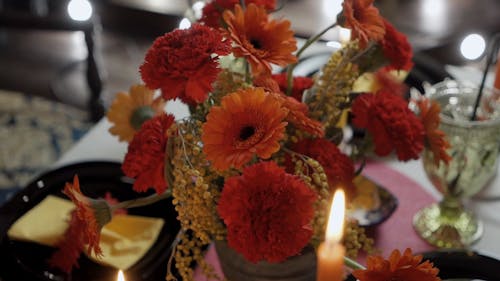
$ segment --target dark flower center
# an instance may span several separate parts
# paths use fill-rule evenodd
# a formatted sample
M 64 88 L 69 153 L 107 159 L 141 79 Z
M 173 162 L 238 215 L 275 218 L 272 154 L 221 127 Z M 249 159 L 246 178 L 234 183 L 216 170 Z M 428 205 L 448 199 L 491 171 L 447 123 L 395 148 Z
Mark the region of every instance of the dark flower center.
M 241 129 L 239 137 L 240 137 L 240 140 L 244 141 L 248 139 L 252 136 L 254 135 L 255 131 L 254 127 L 250 126 L 246 126 Z
M 154 117 L 155 113 L 154 109 L 150 106 L 140 106 L 134 110 L 131 116 L 130 121 L 131 126 L 136 130 L 139 130 L 144 122 Z
M 259 49 L 263 48 L 262 47 L 261 43 L 259 43 L 261 42 L 255 39 L 251 39 L 250 42 L 254 47 L 254 48 Z

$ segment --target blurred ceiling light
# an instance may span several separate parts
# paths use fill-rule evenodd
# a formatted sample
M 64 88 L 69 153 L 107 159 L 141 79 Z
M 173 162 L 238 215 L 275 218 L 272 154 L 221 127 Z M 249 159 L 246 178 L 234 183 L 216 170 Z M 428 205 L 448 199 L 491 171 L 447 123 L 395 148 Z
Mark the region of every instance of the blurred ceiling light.
M 420 28 L 427 32 L 431 34 L 441 34 L 444 32 L 446 32 L 449 27 L 449 23 L 448 16 L 451 13 L 447 12 L 453 7 L 448 7 L 451 5 L 450 1 L 444 0 L 424 0 L 418 1 L 419 9 L 419 15 L 420 19 L 418 22 Z
M 191 27 L 191 22 L 188 18 L 184 18 L 180 21 L 179 25 L 179 29 L 187 29 Z
M 462 41 L 460 45 L 460 51 L 463 57 L 464 57 L 469 60 L 474 60 L 479 58 L 484 52 L 486 47 L 486 43 L 484 38 L 481 35 L 477 34 L 468 34 Z
M 71 19 L 75 20 L 76 21 L 85 21 L 91 18 L 93 12 L 91 3 L 87 0 L 70 0 L 67 6 L 67 11 Z

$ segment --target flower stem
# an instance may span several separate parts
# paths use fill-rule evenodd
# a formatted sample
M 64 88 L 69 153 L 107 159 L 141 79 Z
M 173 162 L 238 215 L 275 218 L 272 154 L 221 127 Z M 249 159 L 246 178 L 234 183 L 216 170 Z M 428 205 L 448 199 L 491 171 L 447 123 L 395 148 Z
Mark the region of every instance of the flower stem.
M 297 59 L 298 59 L 303 52 L 311 45 L 321 38 L 327 31 L 337 26 L 336 22 L 331 25 L 327 27 L 319 33 L 313 37 L 309 38 L 304 44 L 298 51 L 296 55 Z M 287 72 L 287 95 L 290 96 L 292 92 L 293 84 L 293 71 L 297 63 L 293 63 L 288 67 Z
M 116 210 L 116 209 L 127 208 L 141 207 L 142 206 L 150 205 L 159 201 L 167 198 L 171 196 L 172 192 L 170 188 L 163 193 L 161 194 L 155 194 L 145 197 L 129 200 L 120 202 L 120 203 L 111 206 L 111 208 L 112 212 Z
M 358 269 L 365 270 L 366 268 L 362 265 L 355 261 L 351 259 L 346 256 L 344 256 L 344 264 L 348 267 L 354 270 Z
M 251 71 L 249 62 L 246 60 L 244 61 L 245 67 L 245 82 L 249 84 L 251 84 L 252 80 L 251 82 L 251 73 L 250 73 Z

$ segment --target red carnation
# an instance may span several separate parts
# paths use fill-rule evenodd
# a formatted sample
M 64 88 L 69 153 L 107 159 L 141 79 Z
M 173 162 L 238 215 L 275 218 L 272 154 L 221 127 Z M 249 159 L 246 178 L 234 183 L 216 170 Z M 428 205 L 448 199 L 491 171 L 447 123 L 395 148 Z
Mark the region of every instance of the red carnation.
M 406 102 L 402 97 L 386 91 L 381 90 L 374 94 L 363 94 L 356 98 L 352 106 L 353 124 L 357 127 L 367 129 L 372 136 L 375 146 L 375 153 L 380 156 L 387 156 L 394 148 L 399 160 L 406 161 L 412 159 L 417 159 L 419 154 L 423 148 L 425 132 L 422 124 L 412 111 L 408 107 Z
M 167 114 L 162 114 L 144 122 L 139 131 L 134 136 L 128 147 L 128 150 L 121 168 L 127 177 L 135 178 L 133 189 L 138 192 L 145 192 L 150 188 L 154 188 L 158 194 L 163 193 L 168 187 L 164 177 L 164 172 L 165 150 L 168 139 L 167 131 L 174 122 L 174 116 Z
M 212 88 L 212 84 L 216 79 L 220 71 L 217 62 L 217 55 L 227 55 L 230 51 L 230 41 L 224 40 L 220 32 L 209 27 L 197 24 L 194 24 L 190 29 L 182 30 L 178 29 L 172 32 L 166 34 L 156 39 L 146 55 L 144 63 L 140 66 L 140 72 L 143 80 L 148 88 L 153 89 L 161 89 L 163 98 L 167 100 L 178 98 L 189 104 L 195 104 L 203 102 Z
M 331 142 L 323 138 L 318 138 L 316 139 L 303 139 L 292 146 L 291 149 L 296 152 L 310 157 L 319 162 L 323 168 L 327 176 L 330 187 L 333 188 L 340 186 L 344 187 L 349 194 L 352 194 L 355 190 L 353 182 L 355 175 L 355 170 L 353 162 L 347 155 L 343 154 L 337 146 Z M 287 155 L 287 168 L 289 171 L 293 171 L 295 167 L 294 167 L 290 157 Z
M 291 96 L 297 100 L 302 102 L 302 96 L 305 90 L 306 90 L 312 87 L 314 82 L 312 78 L 308 77 L 294 77 L 293 80 L 292 94 Z M 281 73 L 283 74 L 276 74 L 272 76 L 274 80 L 279 84 L 280 90 L 284 93 L 288 92 L 287 91 L 288 86 L 287 81 L 287 77 L 286 73 Z
M 312 235 L 311 221 L 314 215 L 313 205 L 317 197 L 315 193 L 298 177 L 287 173 L 274 162 L 262 162 L 245 168 L 242 175 L 229 178 L 225 182 L 217 210 L 227 227 L 227 235 L 228 245 L 240 253 L 248 260 L 255 263 L 264 260 L 271 262 L 280 262 L 291 256 L 298 255 L 309 241 Z
M 222 14 L 224 10 L 228 9 L 233 10 L 236 4 L 240 4 L 240 0 L 214 0 L 204 6 L 202 16 L 200 22 L 208 26 L 216 28 L 221 27 L 222 19 Z M 252 2 L 258 6 L 263 6 L 270 11 L 275 9 L 276 5 L 276 0 L 246 0 L 244 5 L 248 5 Z
M 413 53 L 412 48 L 405 35 L 397 30 L 394 26 L 384 19 L 385 33 L 384 38 L 380 42 L 384 55 L 390 62 L 390 64 L 384 68 L 390 70 L 394 69 L 397 70 L 409 70 L 413 67 L 412 57 Z

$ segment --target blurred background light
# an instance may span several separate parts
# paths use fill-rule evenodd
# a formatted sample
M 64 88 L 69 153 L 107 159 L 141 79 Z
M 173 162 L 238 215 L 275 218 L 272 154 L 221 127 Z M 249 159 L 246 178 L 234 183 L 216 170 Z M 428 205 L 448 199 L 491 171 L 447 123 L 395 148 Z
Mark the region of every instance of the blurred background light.
M 338 49 L 342 47 L 342 44 L 340 42 L 336 41 L 328 41 L 326 44 L 326 46 L 336 49 Z
M 191 27 L 191 22 L 188 18 L 184 18 L 180 21 L 179 25 L 179 29 L 187 29 Z
M 85 21 L 91 18 L 92 16 L 92 12 L 93 12 L 91 3 L 87 0 L 72 0 L 68 3 L 67 7 L 67 11 L 71 19 L 75 20 L 76 21 Z
M 484 38 L 481 35 L 477 34 L 468 34 L 462 41 L 460 45 L 460 51 L 463 57 L 469 60 L 474 60 L 479 58 L 484 52 L 486 47 L 486 43 Z

